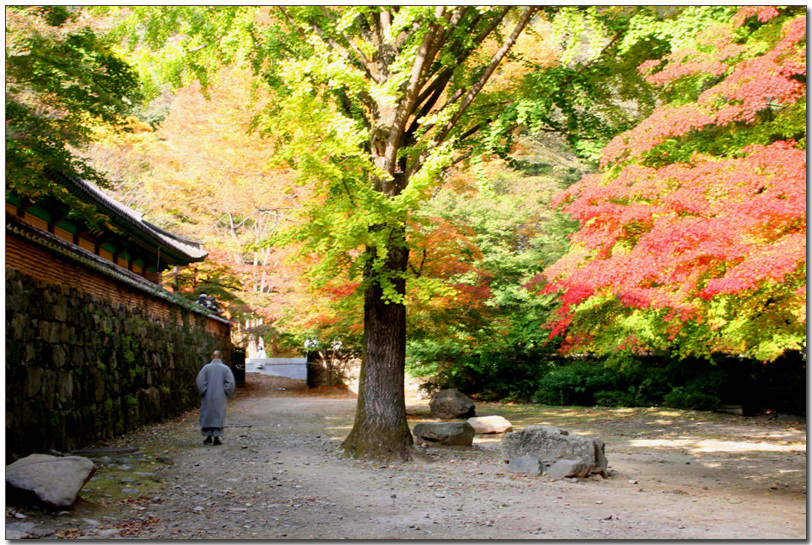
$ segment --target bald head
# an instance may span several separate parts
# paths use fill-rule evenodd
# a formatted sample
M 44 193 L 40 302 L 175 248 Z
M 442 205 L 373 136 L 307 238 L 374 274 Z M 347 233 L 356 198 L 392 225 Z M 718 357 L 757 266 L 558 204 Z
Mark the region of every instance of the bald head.
M 222 358 L 222 354 L 220 350 L 215 350 L 213 353 L 213 359 L 220 359 Z

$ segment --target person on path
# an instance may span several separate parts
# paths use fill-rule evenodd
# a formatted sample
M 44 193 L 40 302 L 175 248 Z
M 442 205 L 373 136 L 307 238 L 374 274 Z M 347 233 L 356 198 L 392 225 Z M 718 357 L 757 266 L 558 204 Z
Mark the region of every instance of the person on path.
M 196 380 L 196 384 L 201 396 L 200 426 L 205 437 L 204 444 L 222 445 L 220 439 L 223 435 L 227 400 L 233 394 L 235 387 L 235 379 L 231 370 L 221 360 L 222 355 L 219 350 L 215 350 L 212 357 L 212 361 L 204 366 L 199 373 Z

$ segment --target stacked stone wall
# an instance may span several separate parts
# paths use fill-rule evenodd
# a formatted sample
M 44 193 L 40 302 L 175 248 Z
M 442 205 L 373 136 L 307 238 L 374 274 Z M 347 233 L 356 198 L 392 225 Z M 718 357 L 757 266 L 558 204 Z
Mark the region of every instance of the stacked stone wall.
M 75 286 L 54 283 L 6 268 L 6 463 L 33 452 L 68 451 L 130 431 L 142 425 L 174 417 L 200 405 L 194 379 L 215 348 L 223 350 L 225 362 L 230 363 L 233 351 L 229 325 L 139 292 L 114 285 L 118 297 L 109 300 L 96 291 L 86 292 Z M 87 271 L 76 269 L 76 275 L 88 275 Z

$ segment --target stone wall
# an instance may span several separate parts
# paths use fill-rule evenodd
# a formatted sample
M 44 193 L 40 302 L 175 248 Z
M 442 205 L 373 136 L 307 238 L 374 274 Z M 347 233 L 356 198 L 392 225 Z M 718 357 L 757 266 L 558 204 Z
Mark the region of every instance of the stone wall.
M 141 425 L 177 416 L 200 405 L 194 378 L 214 349 L 223 350 L 225 362 L 230 363 L 233 351 L 228 324 L 141 293 L 129 293 L 129 304 L 110 300 L 74 287 L 53 283 L 6 268 L 6 463 L 32 452 L 67 451 L 132 430 Z

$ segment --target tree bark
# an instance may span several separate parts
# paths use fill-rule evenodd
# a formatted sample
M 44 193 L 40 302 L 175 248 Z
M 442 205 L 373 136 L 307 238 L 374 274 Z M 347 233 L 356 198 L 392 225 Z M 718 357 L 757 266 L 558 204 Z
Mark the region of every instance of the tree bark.
M 347 454 L 359 458 L 385 460 L 411 460 L 413 440 L 406 418 L 404 378 L 405 372 L 406 322 L 406 308 L 404 304 L 384 301 L 382 286 L 374 279 L 365 291 L 364 318 L 364 344 L 355 422 L 352 431 L 342 445 Z M 387 263 L 388 270 L 398 275 L 393 283 L 398 294 L 404 295 L 406 282 L 403 273 L 406 269 L 408 261 L 408 250 L 405 246 L 405 231 L 401 229 L 396 233 L 400 243 L 390 246 Z M 375 248 L 367 248 L 371 258 L 375 258 Z

